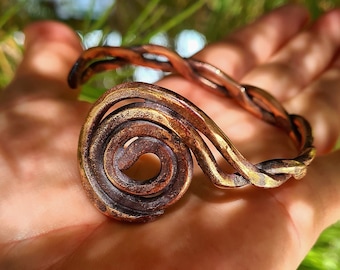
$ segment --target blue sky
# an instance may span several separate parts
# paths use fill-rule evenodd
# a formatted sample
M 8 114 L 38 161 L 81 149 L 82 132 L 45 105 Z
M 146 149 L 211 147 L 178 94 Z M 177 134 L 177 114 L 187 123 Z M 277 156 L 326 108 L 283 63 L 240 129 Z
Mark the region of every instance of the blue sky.
M 64 19 L 73 18 L 80 18 L 84 16 L 84 14 L 87 14 L 90 9 L 93 15 L 93 19 L 99 16 L 108 8 L 113 4 L 114 4 L 115 0 L 102 0 L 98 1 L 88 0 L 67 0 L 69 1 L 61 0 L 54 0 L 54 1 L 57 5 L 57 9 L 56 11 L 59 17 Z

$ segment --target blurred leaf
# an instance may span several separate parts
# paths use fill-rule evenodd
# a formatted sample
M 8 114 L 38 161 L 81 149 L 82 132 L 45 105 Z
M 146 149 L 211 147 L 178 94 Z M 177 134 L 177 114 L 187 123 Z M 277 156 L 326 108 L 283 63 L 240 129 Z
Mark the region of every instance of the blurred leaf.
M 22 8 L 24 3 L 22 2 L 18 2 L 16 3 L 7 9 L 6 10 L 5 12 L 1 14 L 0 19 L 0 28 L 4 28 L 3 27 L 18 11 Z
M 132 43 L 132 41 L 135 37 L 137 32 L 140 32 L 145 30 L 146 25 L 145 21 L 146 21 L 148 17 L 152 17 L 152 14 L 161 14 L 160 10 L 155 11 L 160 0 L 152 0 L 148 2 L 148 3 L 137 18 L 132 22 L 123 38 L 122 43 L 122 45 L 126 45 Z M 154 24 L 157 20 L 153 22 Z
M 95 102 L 98 98 L 100 96 L 107 90 L 105 89 L 99 89 L 98 87 L 90 85 L 91 84 L 86 84 L 82 86 L 81 92 L 79 98 L 79 100 L 84 101 L 91 103 Z

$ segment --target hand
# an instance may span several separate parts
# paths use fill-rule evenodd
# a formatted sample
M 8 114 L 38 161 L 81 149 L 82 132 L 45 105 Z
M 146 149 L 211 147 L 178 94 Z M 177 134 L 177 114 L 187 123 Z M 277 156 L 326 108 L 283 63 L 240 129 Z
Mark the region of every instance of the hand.
M 309 27 L 307 11 L 297 6 L 285 6 L 272 12 L 220 42 L 209 45 L 195 56 L 220 68 L 237 80 L 266 89 L 281 101 L 289 113 L 305 115 L 313 127 L 318 156 L 309 168 L 307 176 L 299 181 L 292 179 L 277 189 L 262 189 L 251 186 L 239 189 L 217 190 L 198 169 L 188 191 L 180 201 L 166 210 L 165 215 L 153 222 L 145 224 L 128 224 L 108 219 L 97 211 L 88 200 L 81 186 L 77 166 L 76 148 L 80 129 L 90 105 L 77 100 L 77 92 L 68 88 L 66 80 L 70 68 L 81 52 L 80 44 L 75 34 L 65 26 L 55 22 L 42 22 L 31 25 L 26 29 L 26 48 L 25 55 L 13 81 L 2 94 L 0 102 L 0 268 L 29 269 L 53 268 L 72 269 L 160 269 L 245 269 L 296 269 L 321 232 L 340 217 L 339 151 L 331 152 L 339 135 L 340 125 L 338 118 L 340 111 L 340 59 L 338 55 L 340 40 L 338 29 L 340 22 L 340 10 L 330 11 Z M 283 132 L 257 119 L 237 106 L 233 101 L 221 98 L 179 77 L 168 77 L 158 83 L 185 96 L 211 116 L 246 157 L 254 163 L 267 159 L 290 156 L 295 152 L 294 146 Z

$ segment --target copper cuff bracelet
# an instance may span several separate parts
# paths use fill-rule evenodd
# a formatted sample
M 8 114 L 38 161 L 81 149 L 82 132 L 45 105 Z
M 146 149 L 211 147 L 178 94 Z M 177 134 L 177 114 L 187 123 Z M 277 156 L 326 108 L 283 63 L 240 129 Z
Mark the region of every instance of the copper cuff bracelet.
M 216 67 L 190 58 L 184 59 L 168 49 L 157 45 L 145 45 L 127 48 L 121 47 L 97 47 L 86 50 L 74 65 L 69 75 L 69 84 L 73 89 L 84 83 L 93 75 L 99 72 L 117 68 L 130 64 L 149 67 L 167 72 L 178 74 L 206 89 L 232 99 L 245 109 L 257 117 L 285 131 L 297 146 L 298 154 L 294 159 L 279 159 L 269 160 L 253 165 L 243 157 L 220 128 L 201 110 L 188 100 L 178 94 L 155 85 L 133 82 L 119 85 L 105 92 L 94 104 L 81 131 L 78 149 L 78 156 L 83 186 L 94 205 L 105 215 L 120 220 L 146 222 L 162 214 L 165 208 L 177 201 L 186 191 L 191 181 L 193 165 L 191 154 L 192 152 L 202 170 L 215 186 L 222 189 L 244 186 L 250 184 L 265 188 L 276 188 L 290 178 L 301 179 L 306 173 L 307 167 L 316 155 L 309 123 L 301 116 L 288 114 L 278 101 L 265 91 L 251 85 L 240 85 Z M 123 172 L 129 168 L 143 155 L 148 153 L 156 154 L 161 164 L 159 173 L 152 178 L 142 181 L 136 181 Z M 236 172 L 230 175 L 220 168 L 202 135 L 207 138 Z

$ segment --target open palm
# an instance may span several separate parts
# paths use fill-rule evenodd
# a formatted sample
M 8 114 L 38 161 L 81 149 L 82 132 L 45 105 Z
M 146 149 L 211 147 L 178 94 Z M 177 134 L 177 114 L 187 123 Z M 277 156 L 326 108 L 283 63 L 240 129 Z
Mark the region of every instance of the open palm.
M 195 171 L 192 183 L 188 191 L 180 201 L 166 210 L 165 216 L 147 224 L 128 224 L 108 219 L 97 211 L 88 200 L 81 186 L 77 165 L 78 134 L 91 105 L 77 101 L 77 93 L 68 88 L 66 78 L 69 70 L 81 51 L 80 44 L 71 30 L 60 24 L 51 22 L 36 23 L 27 28 L 25 57 L 14 79 L 2 95 L 0 102 L 0 268 L 21 269 L 59 268 L 66 269 L 249 269 L 294 269 L 302 260 L 322 230 L 340 217 L 340 206 L 338 199 L 340 191 L 338 163 L 340 159 L 340 153 L 331 151 L 340 132 L 339 112 L 340 94 L 337 86 L 340 82 L 339 58 L 340 36 L 336 28 L 340 21 L 340 11 L 329 12 L 307 29 L 308 16 L 305 10 L 296 6 L 286 6 L 269 14 L 224 40 L 206 47 L 194 57 L 210 63 L 237 79 L 266 89 L 279 99 L 290 113 L 297 113 L 306 117 L 312 125 L 319 157 L 310 165 L 308 174 L 302 181 L 290 180 L 278 189 L 262 189 L 251 186 L 239 189 L 217 190 L 199 169 Z M 255 118 L 237 106 L 233 101 L 214 95 L 179 77 L 170 77 L 160 81 L 160 85 L 182 94 L 206 112 L 226 133 L 244 155 L 253 163 L 272 158 L 292 156 L 295 151 L 294 145 L 283 132 Z

